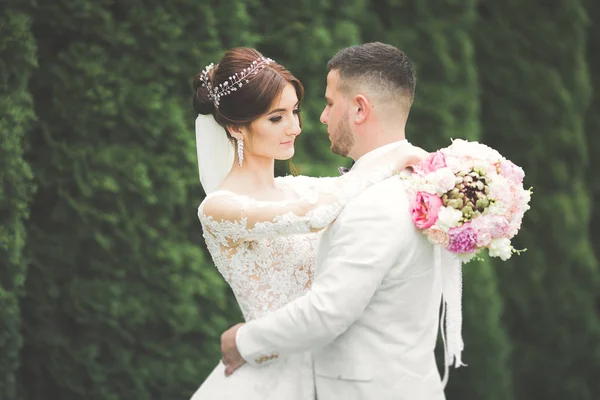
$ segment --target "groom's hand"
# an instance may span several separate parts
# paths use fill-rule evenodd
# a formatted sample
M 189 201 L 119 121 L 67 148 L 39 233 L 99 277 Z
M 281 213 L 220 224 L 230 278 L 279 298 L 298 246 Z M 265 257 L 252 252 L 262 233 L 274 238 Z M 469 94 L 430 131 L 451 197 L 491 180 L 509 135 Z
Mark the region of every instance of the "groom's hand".
M 241 323 L 232 327 L 223 333 L 221 337 L 221 349 L 223 356 L 222 360 L 226 368 L 225 371 L 225 375 L 229 376 L 246 362 L 242 357 L 237 348 L 236 341 L 236 334 L 240 327 L 245 324 Z

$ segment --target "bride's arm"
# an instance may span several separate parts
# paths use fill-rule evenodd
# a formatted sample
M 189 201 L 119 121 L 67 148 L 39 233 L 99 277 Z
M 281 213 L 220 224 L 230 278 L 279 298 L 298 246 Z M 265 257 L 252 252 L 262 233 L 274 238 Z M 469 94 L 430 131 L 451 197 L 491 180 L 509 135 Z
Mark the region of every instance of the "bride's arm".
M 234 241 L 252 240 L 261 237 L 313 232 L 324 229 L 336 218 L 347 202 L 373 184 L 420 161 L 423 155 L 420 151 L 411 149 L 393 150 L 369 164 L 362 165 L 342 176 L 334 178 L 317 190 L 306 191 L 299 199 L 282 202 L 259 201 L 246 196 L 236 195 L 228 193 L 212 196 L 203 202 L 199 210 L 199 218 L 210 229 L 211 223 L 218 223 L 221 227 L 225 223 L 231 231 Z
M 287 176 L 275 178 L 280 182 L 291 188 L 296 192 L 302 195 L 320 191 L 327 191 L 336 184 L 337 179 L 339 179 L 340 175 L 333 177 L 315 177 L 303 175 L 287 175 Z

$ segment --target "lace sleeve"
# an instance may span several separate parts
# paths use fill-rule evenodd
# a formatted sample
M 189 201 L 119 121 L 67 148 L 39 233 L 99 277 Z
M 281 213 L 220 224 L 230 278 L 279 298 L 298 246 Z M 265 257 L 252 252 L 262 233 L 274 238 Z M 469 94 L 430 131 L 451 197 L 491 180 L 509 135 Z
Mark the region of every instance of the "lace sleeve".
M 201 221 L 205 227 L 212 231 L 216 228 L 215 224 L 219 225 L 220 230 L 226 230 L 230 247 L 237 242 L 252 240 L 263 237 L 267 237 L 314 232 L 324 229 L 337 217 L 347 202 L 373 184 L 391 176 L 395 169 L 383 167 L 376 169 L 365 169 L 358 171 L 353 171 L 337 178 L 332 178 L 327 185 L 322 185 L 318 189 L 305 191 L 297 199 L 281 202 L 260 201 L 247 196 L 221 191 L 215 192 L 206 198 L 199 208 L 198 214 Z
M 275 178 L 276 180 L 291 188 L 301 196 L 309 196 L 313 193 L 321 191 L 328 191 L 336 185 L 336 180 L 340 179 L 340 176 L 334 177 L 313 177 L 301 175 L 296 176 L 288 175 L 287 176 Z
M 364 163 L 342 176 L 334 178 L 294 178 L 309 189 L 297 190 L 298 198 L 283 202 L 260 201 L 247 196 L 222 191 L 212 193 L 199 207 L 198 214 L 203 225 L 210 231 L 226 231 L 228 247 L 240 242 L 266 237 L 314 232 L 324 229 L 337 217 L 343 208 L 350 200 L 373 184 L 389 177 L 395 172 L 400 171 L 421 160 L 425 152 L 417 148 L 391 150 L 374 160 Z

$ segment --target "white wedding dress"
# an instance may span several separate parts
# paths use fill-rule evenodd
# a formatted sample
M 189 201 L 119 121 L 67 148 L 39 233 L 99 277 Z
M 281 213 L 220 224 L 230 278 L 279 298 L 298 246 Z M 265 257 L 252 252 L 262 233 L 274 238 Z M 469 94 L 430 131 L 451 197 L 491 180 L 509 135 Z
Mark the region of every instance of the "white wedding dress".
M 298 197 L 287 202 L 266 202 L 225 191 L 216 191 L 207 196 L 199 207 L 198 212 L 208 249 L 218 270 L 231 287 L 246 321 L 256 319 L 281 307 L 306 293 L 311 287 L 317 247 L 318 231 L 328 226 L 338 215 L 348 201 L 372 184 L 392 175 L 391 169 L 383 168 L 376 170 L 353 171 L 340 177 L 332 178 L 288 177 L 276 178 L 277 185 L 287 185 Z M 279 357 L 276 353 L 271 356 L 275 361 L 258 368 L 245 364 L 229 377 L 224 377 L 224 366 L 221 361 L 193 395 L 191 400 L 315 400 L 313 369 L 310 352 L 301 352 Z M 217 221 L 206 212 L 207 208 L 211 209 L 230 210 L 230 217 Z

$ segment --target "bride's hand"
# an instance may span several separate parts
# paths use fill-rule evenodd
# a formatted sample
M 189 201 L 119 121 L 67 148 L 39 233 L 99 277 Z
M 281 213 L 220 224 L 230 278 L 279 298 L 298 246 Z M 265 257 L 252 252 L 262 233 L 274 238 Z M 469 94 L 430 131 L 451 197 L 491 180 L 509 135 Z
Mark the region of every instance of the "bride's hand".
M 415 166 L 419 164 L 429 153 L 422 149 L 418 147 L 412 146 L 407 150 L 403 145 L 401 148 L 393 150 L 392 153 L 396 153 L 397 157 L 395 167 L 395 172 L 399 172 L 407 168 Z
M 352 168 L 352 171 L 362 170 L 369 171 L 381 169 L 391 169 L 394 173 L 402 171 L 412 166 L 419 164 L 429 153 L 418 147 L 409 145 L 407 146 L 400 146 L 392 150 L 388 151 L 382 155 L 365 163 L 362 163 Z

